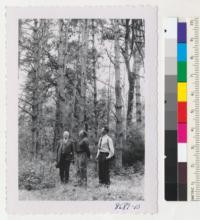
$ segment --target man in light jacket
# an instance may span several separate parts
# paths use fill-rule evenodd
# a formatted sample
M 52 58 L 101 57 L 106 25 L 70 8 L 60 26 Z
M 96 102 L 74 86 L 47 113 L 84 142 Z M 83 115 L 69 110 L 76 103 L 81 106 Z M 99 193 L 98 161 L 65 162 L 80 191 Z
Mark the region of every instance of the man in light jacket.
M 98 159 L 99 171 L 99 184 L 105 185 L 108 186 L 110 185 L 110 177 L 109 173 L 110 165 L 110 160 L 114 155 L 114 148 L 112 139 L 108 135 L 109 130 L 107 126 L 106 125 L 103 129 L 102 127 L 101 136 L 98 143 L 98 150 L 97 154 L 96 159 Z

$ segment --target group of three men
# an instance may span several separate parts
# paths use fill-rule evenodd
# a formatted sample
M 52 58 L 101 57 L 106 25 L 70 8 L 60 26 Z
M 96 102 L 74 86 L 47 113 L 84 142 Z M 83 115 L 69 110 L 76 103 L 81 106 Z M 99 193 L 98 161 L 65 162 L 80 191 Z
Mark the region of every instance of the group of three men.
M 63 139 L 59 141 L 57 152 L 57 163 L 56 167 L 60 169 L 60 175 L 61 183 L 67 183 L 69 179 L 69 175 L 70 163 L 75 161 L 74 160 L 75 155 L 76 157 L 77 177 L 77 181 L 76 185 L 82 185 L 87 186 L 87 161 L 90 157 L 89 141 L 87 136 L 87 132 L 82 129 L 79 133 L 79 139 L 76 143 L 69 138 L 69 132 L 65 131 L 63 134 Z M 98 168 L 99 178 L 99 184 L 109 186 L 110 182 L 109 168 L 110 160 L 114 155 L 114 149 L 113 142 L 111 138 L 108 134 L 109 130 L 107 126 L 104 126 L 101 131 L 101 136 L 98 143 L 98 148 L 96 158 L 98 160 L 98 164 L 99 170 Z

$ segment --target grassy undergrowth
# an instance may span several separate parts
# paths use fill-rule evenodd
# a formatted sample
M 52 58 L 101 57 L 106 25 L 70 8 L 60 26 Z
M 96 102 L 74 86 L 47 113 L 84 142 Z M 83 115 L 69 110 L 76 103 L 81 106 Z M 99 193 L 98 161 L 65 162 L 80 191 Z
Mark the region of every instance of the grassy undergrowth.
M 135 167 L 123 168 L 119 175 L 115 175 L 111 170 L 111 184 L 109 188 L 104 187 L 98 185 L 98 176 L 96 171 L 96 164 L 93 162 L 89 162 L 88 167 L 88 181 L 87 188 L 74 186 L 76 182 L 76 168 L 74 164 L 71 164 L 70 171 L 70 178 L 69 183 L 64 185 L 60 184 L 59 177 L 59 170 L 54 167 L 54 165 L 45 163 L 34 162 L 34 167 L 32 163 L 23 164 L 23 168 L 19 169 L 21 170 L 19 177 L 19 199 L 23 200 L 78 200 L 84 201 L 85 200 L 128 200 L 143 200 L 144 178 L 143 166 L 141 164 L 137 164 Z

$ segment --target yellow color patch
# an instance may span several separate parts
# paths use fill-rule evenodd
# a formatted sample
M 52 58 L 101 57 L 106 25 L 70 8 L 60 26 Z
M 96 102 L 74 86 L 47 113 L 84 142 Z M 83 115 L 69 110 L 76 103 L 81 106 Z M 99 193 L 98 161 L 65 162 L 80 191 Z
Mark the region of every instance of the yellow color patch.
M 178 93 L 178 102 L 182 102 L 187 101 L 187 83 L 183 82 L 179 82 L 178 85 L 178 89 L 177 87 L 178 91 L 177 90 Z

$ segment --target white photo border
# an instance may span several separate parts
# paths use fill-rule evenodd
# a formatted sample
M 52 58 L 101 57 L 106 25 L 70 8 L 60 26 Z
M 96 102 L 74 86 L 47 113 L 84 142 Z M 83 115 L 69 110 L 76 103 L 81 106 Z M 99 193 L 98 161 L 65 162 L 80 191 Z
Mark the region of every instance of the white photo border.
M 7 80 L 7 133 L 7 168 L 6 172 L 7 178 L 7 210 L 9 214 L 73 214 L 90 213 L 94 214 L 105 213 L 115 214 L 122 213 L 130 214 L 143 213 L 153 213 L 157 212 L 157 165 L 158 161 L 157 150 L 157 119 L 158 121 L 157 91 L 157 8 L 148 6 L 114 6 L 100 6 L 96 6 L 89 7 L 11 7 L 7 8 L 7 22 L 6 26 L 7 30 L 6 54 Z M 44 18 L 48 19 L 65 18 L 78 18 L 76 19 L 86 18 L 90 19 L 92 18 L 101 19 L 105 18 L 110 19 L 124 19 L 128 18 L 133 19 L 137 19 L 141 18 L 145 20 L 145 169 L 144 176 L 145 180 L 144 189 L 144 201 L 22 201 L 18 199 L 18 106 L 18 18 Z M 116 209 L 117 204 L 123 204 L 125 203 L 130 204 L 124 209 Z

